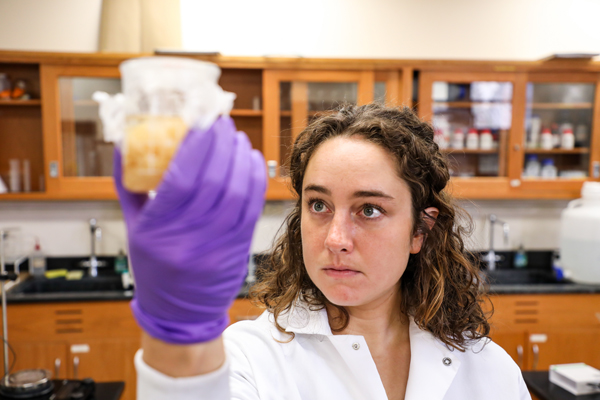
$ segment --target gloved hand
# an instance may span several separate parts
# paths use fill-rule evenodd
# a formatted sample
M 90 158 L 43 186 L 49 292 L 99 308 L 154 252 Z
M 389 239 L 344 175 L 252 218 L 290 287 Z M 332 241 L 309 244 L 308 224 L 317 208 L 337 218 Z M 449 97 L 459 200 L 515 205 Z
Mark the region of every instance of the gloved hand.
M 127 191 L 121 184 L 121 153 L 115 150 L 114 178 L 127 228 L 130 258 L 136 284 L 134 298 L 131 305 L 135 317 L 141 327 L 150 335 L 169 343 L 188 344 L 209 341 L 219 336 L 228 324 L 228 309 L 241 288 L 247 269 L 250 245 L 255 224 L 262 210 L 266 185 L 265 163 L 261 153 L 252 149 L 246 134 L 237 131 L 230 117 L 221 117 L 207 131 L 191 130 L 185 138 L 163 177 L 154 199 Z

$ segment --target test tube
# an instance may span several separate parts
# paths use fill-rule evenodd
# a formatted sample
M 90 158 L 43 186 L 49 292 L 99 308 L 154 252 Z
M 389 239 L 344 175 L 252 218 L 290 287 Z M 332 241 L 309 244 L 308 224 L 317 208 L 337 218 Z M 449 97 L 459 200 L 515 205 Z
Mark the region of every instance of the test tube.
M 10 167 L 9 174 L 9 187 L 11 192 L 19 192 L 21 188 L 20 181 L 20 163 L 19 159 L 10 159 L 9 162 Z

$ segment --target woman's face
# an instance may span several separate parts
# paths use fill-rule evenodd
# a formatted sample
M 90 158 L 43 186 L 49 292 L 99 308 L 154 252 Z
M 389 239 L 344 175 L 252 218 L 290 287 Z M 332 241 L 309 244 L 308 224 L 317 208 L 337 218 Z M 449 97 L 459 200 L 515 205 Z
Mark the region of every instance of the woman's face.
M 412 205 L 409 187 L 397 174 L 394 158 L 381 147 L 358 137 L 336 137 L 321 144 L 311 158 L 306 169 L 303 183 L 301 224 L 302 242 L 305 266 L 312 281 L 333 304 L 350 307 L 374 304 L 396 296 L 399 288 L 399 281 L 405 270 L 410 253 L 416 253 L 421 249 L 422 235 L 413 236 Z

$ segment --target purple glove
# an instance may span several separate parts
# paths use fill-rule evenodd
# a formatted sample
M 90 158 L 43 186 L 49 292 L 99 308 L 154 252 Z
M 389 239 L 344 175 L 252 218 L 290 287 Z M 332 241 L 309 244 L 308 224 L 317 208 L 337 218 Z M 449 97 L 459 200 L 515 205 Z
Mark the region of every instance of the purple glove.
M 190 130 L 165 173 L 154 200 L 128 191 L 122 187 L 120 151 L 115 151 L 115 182 L 128 232 L 130 258 L 135 275 L 136 288 L 131 307 L 140 326 L 151 336 L 170 343 L 187 344 L 209 341 L 218 337 L 228 324 L 228 310 L 240 289 L 247 271 L 250 245 L 255 224 L 262 211 L 266 186 L 265 162 L 260 152 L 253 150 L 246 135 L 237 131 L 230 117 L 220 117 L 209 130 Z

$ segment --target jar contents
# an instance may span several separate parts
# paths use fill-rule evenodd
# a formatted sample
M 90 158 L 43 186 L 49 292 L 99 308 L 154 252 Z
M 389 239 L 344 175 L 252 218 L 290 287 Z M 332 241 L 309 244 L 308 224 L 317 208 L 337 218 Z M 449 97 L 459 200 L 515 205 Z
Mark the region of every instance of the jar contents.
M 172 158 L 177 150 L 187 131 L 187 126 L 180 117 L 176 116 L 147 115 L 143 116 L 128 116 L 126 123 L 126 132 L 123 147 L 123 186 L 133 192 L 147 193 L 157 187 Z

